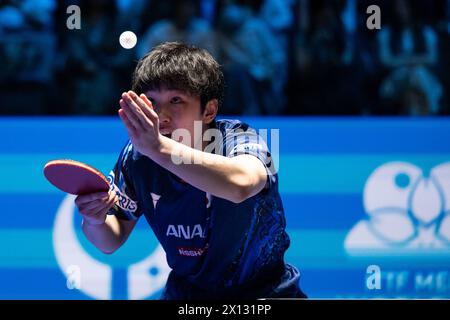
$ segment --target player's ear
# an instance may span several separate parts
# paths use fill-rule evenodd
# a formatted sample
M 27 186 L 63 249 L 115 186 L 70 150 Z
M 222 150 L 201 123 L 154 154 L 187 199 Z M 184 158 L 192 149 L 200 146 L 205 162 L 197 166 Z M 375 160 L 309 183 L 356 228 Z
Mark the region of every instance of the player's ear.
M 215 118 L 217 114 L 218 110 L 218 101 L 217 99 L 213 99 L 209 101 L 208 101 L 205 107 L 205 109 L 203 113 L 203 122 L 206 124 L 210 124 Z

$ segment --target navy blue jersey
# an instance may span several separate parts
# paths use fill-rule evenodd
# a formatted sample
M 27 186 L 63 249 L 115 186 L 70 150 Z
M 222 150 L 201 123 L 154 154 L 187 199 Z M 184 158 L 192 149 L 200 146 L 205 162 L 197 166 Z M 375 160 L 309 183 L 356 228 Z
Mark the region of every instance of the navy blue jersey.
M 172 270 L 167 286 L 180 286 L 189 287 L 189 291 L 203 292 L 206 298 L 216 296 L 231 294 L 257 291 L 256 295 L 268 295 L 267 290 L 275 290 L 289 282 L 298 281 L 298 270 L 284 264 L 284 254 L 289 246 L 290 240 L 285 231 L 285 218 L 281 199 L 278 190 L 278 177 L 267 146 L 254 129 L 239 121 L 233 120 L 217 120 L 214 125 L 220 130 L 223 139 L 216 144 L 223 156 L 234 157 L 243 154 L 251 154 L 261 160 L 267 170 L 267 182 L 265 188 L 258 194 L 238 204 L 213 196 L 200 190 L 185 182 L 147 157 L 140 154 L 129 141 L 122 151 L 114 169 L 109 176 L 111 187 L 119 196 L 119 204 L 110 212 L 119 218 L 129 220 L 145 217 L 165 251 L 168 264 Z M 169 293 L 165 295 L 177 298 L 185 296 Z

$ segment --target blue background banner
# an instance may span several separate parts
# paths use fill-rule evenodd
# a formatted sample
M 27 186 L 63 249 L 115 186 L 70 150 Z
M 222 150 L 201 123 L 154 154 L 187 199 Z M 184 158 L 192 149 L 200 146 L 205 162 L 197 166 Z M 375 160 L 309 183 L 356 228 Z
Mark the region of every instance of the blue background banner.
M 257 129 L 275 129 L 279 129 L 279 175 L 291 244 L 286 256 L 287 261 L 297 266 L 302 272 L 302 289 L 312 298 L 359 298 L 402 297 L 409 298 L 450 297 L 450 118 L 242 118 Z M 43 175 L 43 165 L 51 159 L 68 158 L 85 162 L 108 174 L 128 136 L 118 118 L 19 118 L 0 118 L 0 165 L 3 170 L 0 182 L 0 199 L 2 206 L 2 218 L 0 224 L 0 299 L 155 299 L 159 296 L 167 270 L 160 247 L 145 221 L 141 220 L 127 243 L 114 255 L 102 255 L 85 239 L 80 230 L 80 218 L 73 206 L 72 199 L 49 184 Z

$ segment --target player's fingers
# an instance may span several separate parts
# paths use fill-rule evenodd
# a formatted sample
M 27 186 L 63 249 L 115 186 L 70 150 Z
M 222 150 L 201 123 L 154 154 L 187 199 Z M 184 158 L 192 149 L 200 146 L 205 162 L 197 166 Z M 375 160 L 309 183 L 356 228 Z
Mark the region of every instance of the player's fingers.
M 122 99 L 126 102 L 126 108 L 124 108 L 128 117 L 135 127 L 139 130 L 147 130 L 149 125 L 152 126 L 152 122 L 149 120 L 141 109 L 139 105 L 135 102 L 129 93 L 125 93 L 122 95 Z
M 150 111 L 151 107 L 149 107 L 145 101 L 141 98 L 146 95 L 144 95 L 138 96 L 135 92 L 131 91 L 129 91 L 128 94 L 139 107 L 146 117 L 154 123 L 157 121 L 157 116 L 155 117 Z
M 100 214 L 107 214 L 107 213 L 110 208 L 111 207 L 106 206 L 103 206 L 99 207 L 97 209 L 93 209 L 90 214 L 89 216 L 92 217 L 96 216 Z
M 133 111 L 134 106 L 133 108 L 130 104 L 130 100 L 128 96 L 125 92 L 122 96 L 122 98 L 119 102 L 121 107 L 124 111 L 129 121 L 132 125 L 134 128 L 136 132 L 142 131 L 143 130 L 142 125 L 142 123 Z M 125 99 L 125 94 L 128 98 L 128 100 L 126 97 Z
M 118 200 L 118 198 L 116 194 L 114 193 L 116 192 L 111 192 L 109 196 L 109 200 L 108 198 L 106 205 L 107 203 L 108 208 L 111 208 Z
M 77 196 L 75 200 L 75 204 L 78 206 L 100 199 L 109 197 L 109 193 L 107 192 L 100 192 L 96 193 L 93 193 L 85 195 L 81 195 Z
M 147 97 L 145 94 L 141 94 L 140 97 L 143 101 L 145 103 L 146 107 L 142 109 L 147 116 L 155 123 L 156 119 L 157 121 L 159 118 L 156 112 L 154 111 L 153 106 L 151 102 Z M 153 121 L 154 119 L 155 121 Z
M 119 102 L 119 104 L 121 108 L 124 112 L 124 113 L 126 116 L 125 111 L 126 107 L 127 109 L 127 103 L 123 100 L 125 99 L 120 99 Z M 128 121 L 126 121 L 130 124 L 130 128 L 134 129 L 135 130 L 137 129 L 130 120 L 128 116 L 126 117 Z
M 123 108 L 118 111 L 118 113 L 127 130 L 129 136 L 133 139 L 135 138 L 137 133 L 136 129 L 131 122 L 127 116 Z
M 150 101 L 150 105 L 149 105 L 143 100 L 144 94 L 142 94 L 139 96 L 133 91 L 128 91 L 129 95 L 138 106 L 139 108 L 139 112 L 143 114 L 145 121 L 150 124 L 150 122 L 153 127 L 158 127 L 158 123 L 159 119 L 157 114 L 154 112 L 152 112 L 153 107 Z
M 88 212 L 81 212 L 80 210 L 81 215 L 85 218 L 89 219 L 90 220 L 94 218 L 94 220 L 98 220 L 96 219 L 95 219 L 98 214 L 101 213 L 107 214 L 108 209 L 105 207 L 101 207 L 92 210 Z
M 94 201 L 108 198 L 109 196 L 108 192 L 97 192 L 99 193 L 94 193 L 83 195 L 79 195 L 75 200 L 75 204 L 78 206 Z
M 107 208 L 108 203 L 107 200 L 102 201 L 100 200 L 96 200 L 91 202 L 83 204 L 78 207 L 79 212 L 84 215 L 90 216 L 91 215 L 95 212 L 99 210 L 101 208 Z
M 126 92 L 122 94 L 122 100 L 121 98 L 120 104 L 130 122 L 131 122 L 133 126 L 136 130 L 138 132 L 143 130 L 141 121 L 140 121 L 138 117 L 135 113 L 134 110 L 136 107 L 132 105 L 133 102 Z
M 112 190 L 109 192 L 109 200 L 112 199 L 116 199 L 117 197 L 117 195 L 116 191 Z
M 109 210 L 114 204 L 117 199 L 117 197 L 114 193 L 110 193 L 109 197 L 105 199 L 99 200 L 95 200 L 86 204 L 82 205 L 78 208 L 80 213 L 85 216 L 91 216 L 95 215 L 100 212 Z
M 141 94 L 140 96 L 141 98 L 148 107 L 153 110 L 154 109 L 153 106 L 152 102 L 151 102 L 145 94 Z

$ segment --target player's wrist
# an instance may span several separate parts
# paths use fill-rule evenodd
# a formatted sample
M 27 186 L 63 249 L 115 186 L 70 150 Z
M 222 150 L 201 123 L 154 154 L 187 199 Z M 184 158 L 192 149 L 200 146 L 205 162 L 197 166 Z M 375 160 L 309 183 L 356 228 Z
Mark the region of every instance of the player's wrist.
M 167 142 L 169 141 L 166 141 L 171 139 L 169 138 L 168 138 L 160 134 L 158 134 L 160 135 L 156 138 L 154 143 L 148 149 L 145 155 L 150 158 L 154 160 L 158 159 L 166 153 L 168 152 L 169 146 Z

